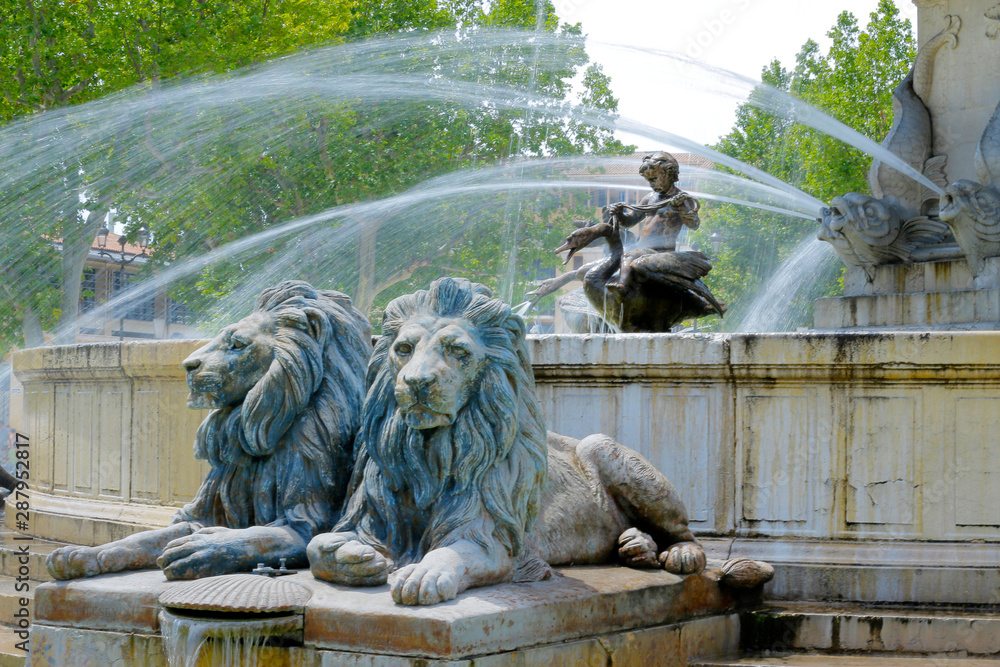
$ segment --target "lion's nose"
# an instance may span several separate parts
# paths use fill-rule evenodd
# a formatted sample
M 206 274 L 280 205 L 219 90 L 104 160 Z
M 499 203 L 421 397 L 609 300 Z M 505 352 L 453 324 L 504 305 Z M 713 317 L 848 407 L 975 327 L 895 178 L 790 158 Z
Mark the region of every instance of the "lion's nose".
M 182 362 L 184 367 L 187 372 L 190 372 L 198 369 L 201 365 L 201 360 L 197 358 L 187 358 Z
M 427 373 L 429 374 L 408 374 L 403 378 L 406 384 L 415 391 L 420 392 L 427 389 L 434 381 L 435 379 L 434 375 Z

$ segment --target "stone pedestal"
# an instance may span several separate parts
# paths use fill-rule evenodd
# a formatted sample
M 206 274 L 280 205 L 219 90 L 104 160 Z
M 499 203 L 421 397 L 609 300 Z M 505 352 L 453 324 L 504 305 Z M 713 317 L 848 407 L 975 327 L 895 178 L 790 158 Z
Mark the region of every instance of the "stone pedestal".
M 845 276 L 844 296 L 816 300 L 814 311 L 814 327 L 819 330 L 1000 330 L 1000 257 L 987 258 L 984 270 L 978 278 L 973 278 L 964 259 L 946 260 L 908 264 L 890 264 L 876 267 L 874 280 L 869 282 L 860 267 L 849 267 Z
M 555 580 L 525 584 L 510 584 L 467 591 L 451 602 L 429 607 L 406 607 L 393 603 L 387 587 L 348 588 L 317 581 L 306 571 L 292 576 L 291 580 L 314 591 L 304 613 L 304 631 L 300 645 L 269 648 L 268 665 L 388 667 L 430 666 L 475 667 L 581 665 L 686 665 L 689 660 L 739 649 L 739 609 L 761 603 L 760 590 L 737 595 L 718 585 L 715 572 L 681 578 L 659 570 L 633 570 L 617 566 L 564 568 Z M 36 592 L 36 609 L 28 664 L 34 667 L 123 664 L 166 667 L 158 617 L 158 594 L 180 582 L 168 582 L 158 570 L 147 571 L 41 585 Z

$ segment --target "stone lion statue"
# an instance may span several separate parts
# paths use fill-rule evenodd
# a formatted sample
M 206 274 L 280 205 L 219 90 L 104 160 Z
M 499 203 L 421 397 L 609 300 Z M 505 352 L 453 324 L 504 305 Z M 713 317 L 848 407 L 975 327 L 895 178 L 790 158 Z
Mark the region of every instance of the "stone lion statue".
M 225 329 L 184 361 L 189 389 L 189 408 L 213 408 L 196 432 L 195 457 L 209 461 L 212 467 L 193 500 L 178 511 L 171 526 L 143 532 L 98 547 L 70 546 L 55 550 L 47 559 L 48 569 L 58 580 L 160 565 L 168 579 L 185 579 L 250 570 L 260 561 L 275 565 L 285 557 L 289 566 L 305 566 L 307 542 L 315 535 L 330 530 L 338 519 L 352 469 L 354 438 L 358 428 L 364 393 L 364 368 L 371 351 L 370 325 L 345 294 L 317 289 L 302 281 L 287 281 L 265 290 L 258 298 L 252 314 Z
M 536 398 L 523 321 L 483 286 L 459 279 L 441 278 L 424 291 L 398 298 L 388 305 L 367 374 L 368 389 L 356 449 L 355 469 L 344 514 L 333 532 L 315 537 L 308 546 L 309 563 L 316 578 L 349 585 L 378 585 L 391 581 L 391 594 L 397 603 L 426 605 L 448 600 L 467 588 L 504 582 L 538 580 L 551 573 L 547 564 L 601 563 L 620 555 L 631 566 L 664 566 L 674 573 L 698 573 L 705 565 L 704 553 L 688 529 L 685 507 L 666 479 L 643 457 L 600 434 L 580 441 L 546 432 Z

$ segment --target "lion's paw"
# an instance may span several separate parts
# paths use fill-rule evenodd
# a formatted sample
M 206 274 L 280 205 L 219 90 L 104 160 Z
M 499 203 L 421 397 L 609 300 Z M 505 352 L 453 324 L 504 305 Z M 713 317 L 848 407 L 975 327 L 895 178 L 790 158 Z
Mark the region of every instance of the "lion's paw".
M 457 571 L 447 564 L 422 562 L 401 568 L 394 576 L 391 588 L 392 597 L 396 603 L 406 605 L 432 605 L 456 598 L 459 591 Z
M 373 547 L 357 540 L 353 533 L 327 533 L 318 535 L 311 540 L 307 548 L 307 554 L 312 574 L 318 579 L 353 586 L 367 586 L 380 585 L 387 582 L 391 562 Z
M 659 568 L 660 564 L 657 558 L 657 546 L 652 537 L 636 528 L 630 528 L 621 534 L 618 541 L 619 546 L 618 553 L 623 564 L 629 567 L 638 568 Z
M 46 557 L 46 565 L 49 572 L 54 578 L 62 580 L 95 576 L 111 570 L 102 570 L 98 557 L 100 553 L 100 548 L 83 546 L 66 546 L 55 550 Z
M 216 527 L 200 529 L 188 535 L 170 541 L 165 547 L 156 562 L 168 580 L 188 580 L 228 573 L 245 569 L 248 560 L 244 552 L 248 550 L 250 543 L 247 537 L 247 531 Z
M 706 557 L 701 546 L 695 542 L 680 542 L 673 545 L 666 551 L 660 554 L 659 559 L 665 569 L 674 574 L 693 574 L 701 572 L 706 566 Z

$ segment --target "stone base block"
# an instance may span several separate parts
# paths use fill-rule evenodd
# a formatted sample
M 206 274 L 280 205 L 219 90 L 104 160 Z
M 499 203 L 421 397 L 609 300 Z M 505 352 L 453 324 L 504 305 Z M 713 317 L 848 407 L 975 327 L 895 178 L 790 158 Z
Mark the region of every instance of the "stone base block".
M 987 258 L 983 272 L 977 277 L 973 277 L 965 259 L 955 259 L 902 264 L 891 264 L 874 267 L 874 277 L 871 281 L 860 267 L 849 267 L 844 277 L 844 296 L 816 300 L 814 310 L 814 328 L 819 330 L 846 329 L 881 330 L 1000 330 L 1000 257 Z
M 906 264 L 888 264 L 875 267 L 874 278 L 870 282 L 861 267 L 848 267 L 844 281 L 844 296 L 891 295 L 895 294 L 995 289 L 1000 287 L 1000 257 L 986 258 L 984 269 L 978 277 L 973 277 L 965 259 L 931 261 Z
M 692 660 L 722 655 L 739 650 L 740 615 L 732 613 L 586 639 L 458 660 L 421 658 L 340 651 L 319 650 L 309 647 L 268 646 L 261 649 L 259 664 L 271 667 L 604 667 L 609 664 L 618 667 L 685 667 Z M 126 633 L 39 625 L 34 626 L 28 664 L 34 667 L 105 667 L 109 664 L 138 665 L 145 667 L 169 667 L 160 635 Z M 206 662 L 199 661 L 197 667 L 214 667 Z
M 849 296 L 818 299 L 814 306 L 814 328 L 821 330 L 848 330 L 853 329 L 876 330 L 993 330 L 1000 329 L 1000 289 L 982 289 L 898 294 L 879 294 L 868 296 Z
M 302 646 L 273 647 L 272 665 L 387 667 L 426 665 L 481 667 L 580 665 L 685 665 L 689 659 L 721 654 L 739 648 L 739 610 L 760 604 L 761 590 L 736 594 L 718 585 L 716 572 L 680 578 L 662 571 L 642 571 L 610 566 L 565 568 L 555 580 L 525 584 L 509 584 L 472 590 L 447 603 L 430 607 L 406 607 L 393 603 L 387 587 L 349 588 L 318 582 L 306 571 L 290 579 L 314 591 L 305 611 Z M 168 582 L 158 570 L 44 584 L 36 590 L 36 615 L 29 666 L 133 664 L 166 665 L 159 636 L 158 595 L 177 582 Z

